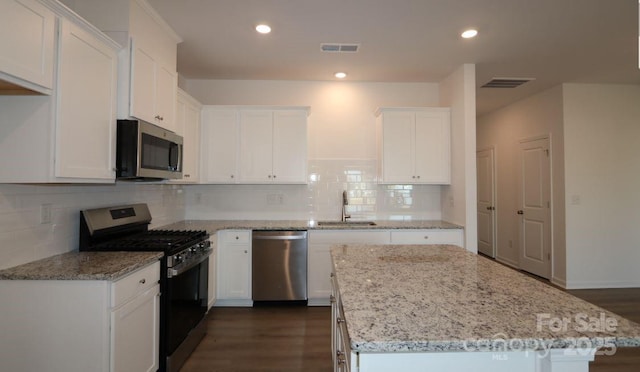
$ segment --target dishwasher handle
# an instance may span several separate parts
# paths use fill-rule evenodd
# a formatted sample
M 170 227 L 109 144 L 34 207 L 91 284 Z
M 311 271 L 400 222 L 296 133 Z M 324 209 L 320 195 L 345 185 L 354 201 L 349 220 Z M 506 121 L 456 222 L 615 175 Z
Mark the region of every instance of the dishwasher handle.
M 303 240 L 307 239 L 306 235 L 254 235 L 252 240 Z

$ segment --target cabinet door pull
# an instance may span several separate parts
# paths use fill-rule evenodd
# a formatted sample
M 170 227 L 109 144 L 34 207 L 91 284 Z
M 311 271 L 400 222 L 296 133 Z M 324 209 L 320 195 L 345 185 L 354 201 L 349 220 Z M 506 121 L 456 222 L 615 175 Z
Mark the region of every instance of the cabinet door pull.
M 144 278 L 143 278 L 138 282 L 141 284 L 145 284 L 146 283 L 146 279 Z
M 424 238 L 425 240 L 430 238 L 429 237 L 428 235 L 426 236 L 424 236 Z

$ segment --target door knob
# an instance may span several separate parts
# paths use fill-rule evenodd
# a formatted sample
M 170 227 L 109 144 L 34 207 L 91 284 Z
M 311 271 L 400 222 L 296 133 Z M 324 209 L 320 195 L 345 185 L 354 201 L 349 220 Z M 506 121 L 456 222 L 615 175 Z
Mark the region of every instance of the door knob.
M 522 215 L 524 214 L 523 210 L 519 210 L 518 209 L 517 214 Z

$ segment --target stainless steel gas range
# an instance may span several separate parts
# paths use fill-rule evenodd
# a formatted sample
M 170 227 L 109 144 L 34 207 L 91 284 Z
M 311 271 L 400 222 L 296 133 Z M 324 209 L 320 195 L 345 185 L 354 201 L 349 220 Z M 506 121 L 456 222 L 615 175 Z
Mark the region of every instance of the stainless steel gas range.
M 152 217 L 146 204 L 129 205 L 80 211 L 80 251 L 161 251 L 165 254 L 161 262 L 160 288 L 161 292 L 159 362 L 161 372 L 171 372 L 178 371 L 206 333 L 204 321 L 208 300 L 208 257 L 212 252 L 207 231 L 201 231 L 147 230 Z

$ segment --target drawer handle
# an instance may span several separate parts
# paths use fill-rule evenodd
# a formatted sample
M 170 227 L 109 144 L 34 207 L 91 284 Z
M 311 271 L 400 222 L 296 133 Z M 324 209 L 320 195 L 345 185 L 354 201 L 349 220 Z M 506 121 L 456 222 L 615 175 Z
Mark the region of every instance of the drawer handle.
M 145 284 L 146 283 L 146 279 L 144 278 L 143 278 L 138 282 L 141 284 Z
M 239 240 L 239 236 L 236 236 L 235 239 L 238 240 Z
M 338 324 L 346 322 L 345 321 L 345 320 L 339 317 L 338 318 L 337 316 L 336 321 Z
M 424 239 L 429 239 L 429 236 L 425 236 Z

